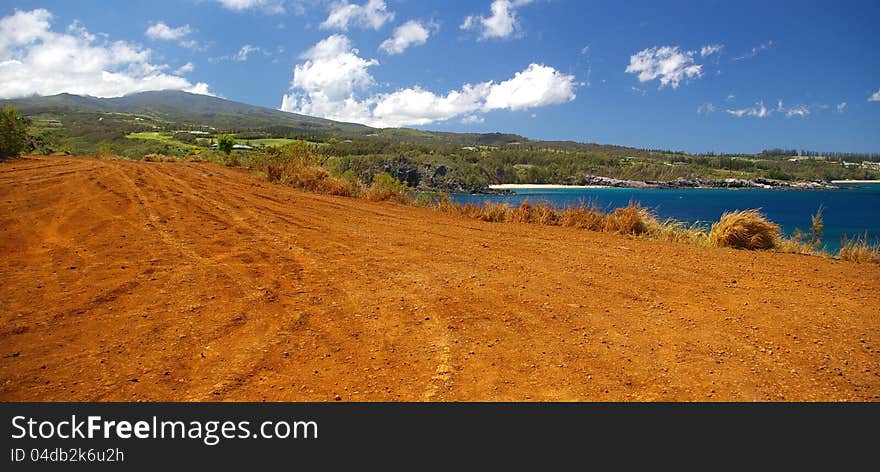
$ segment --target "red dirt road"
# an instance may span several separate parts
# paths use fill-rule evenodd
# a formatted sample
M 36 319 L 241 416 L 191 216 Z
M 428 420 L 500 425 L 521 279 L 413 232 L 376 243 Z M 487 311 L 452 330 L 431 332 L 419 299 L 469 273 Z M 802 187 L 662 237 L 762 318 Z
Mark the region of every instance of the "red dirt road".
M 700 248 L 555 227 L 484 223 L 411 207 L 308 194 L 257 180 L 244 171 L 198 163 L 148 163 L 70 158 L 31 158 L 0 165 L 0 400 L 161 400 L 184 401 L 221 400 L 413 401 L 430 400 L 874 400 L 880 399 L 880 267 L 791 255 Z

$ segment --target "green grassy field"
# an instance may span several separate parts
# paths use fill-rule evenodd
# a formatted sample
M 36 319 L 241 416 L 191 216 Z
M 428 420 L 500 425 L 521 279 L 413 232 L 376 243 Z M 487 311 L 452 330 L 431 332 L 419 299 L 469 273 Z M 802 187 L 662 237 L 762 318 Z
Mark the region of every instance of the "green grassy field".
M 237 143 L 245 144 L 256 147 L 256 146 L 279 147 L 289 143 L 298 141 L 294 139 L 282 138 L 262 138 L 260 139 L 237 140 Z

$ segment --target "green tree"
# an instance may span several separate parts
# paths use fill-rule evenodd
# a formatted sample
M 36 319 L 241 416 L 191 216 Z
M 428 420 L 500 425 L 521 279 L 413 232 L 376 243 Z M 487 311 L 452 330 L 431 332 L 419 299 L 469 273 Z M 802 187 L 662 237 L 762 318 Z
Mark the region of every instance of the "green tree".
M 23 152 L 27 149 L 28 141 L 28 133 L 29 121 L 20 115 L 18 111 L 14 108 L 8 106 L 0 110 L 0 158 L 18 157 Z
M 218 149 L 228 155 L 232 152 L 234 144 L 235 144 L 234 139 L 231 135 L 223 135 L 218 137 L 217 141 Z

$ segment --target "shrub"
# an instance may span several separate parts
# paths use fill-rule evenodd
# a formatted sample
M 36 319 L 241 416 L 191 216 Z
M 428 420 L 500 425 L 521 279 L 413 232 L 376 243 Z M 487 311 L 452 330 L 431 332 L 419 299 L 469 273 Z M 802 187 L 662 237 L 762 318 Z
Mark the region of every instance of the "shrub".
M 313 166 L 289 165 L 283 169 L 280 182 L 304 190 L 315 193 L 330 195 L 345 196 L 352 196 L 353 194 L 348 182 L 331 176 L 325 169 L 319 166 Z
M 394 201 L 400 203 L 406 202 L 407 186 L 392 176 L 386 173 L 374 175 L 372 184 L 367 191 L 366 196 L 369 200 L 376 201 Z
M 626 207 L 616 209 L 605 218 L 603 230 L 606 232 L 631 235 L 641 235 L 648 232 L 648 223 L 651 216 L 648 211 L 637 204 L 631 203 Z
M 712 225 L 709 235 L 709 243 L 716 247 L 727 247 L 743 249 L 770 249 L 776 246 L 779 239 L 780 230 L 779 226 L 766 219 L 758 210 L 746 210 L 725 213 L 719 221 Z
M 95 153 L 96 157 L 103 157 L 101 158 L 111 157 L 115 156 L 114 150 L 112 144 L 106 141 L 102 141 L 97 144 Z
M 233 136 L 229 135 L 220 135 L 217 140 L 217 148 L 228 156 L 232 152 L 234 144 L 235 144 Z
M 29 142 L 28 133 L 29 121 L 21 116 L 18 111 L 14 108 L 6 106 L 0 112 L 0 159 L 4 158 L 17 157 L 26 150 Z
M 880 245 L 871 245 L 868 241 L 867 235 L 863 235 L 853 240 L 844 239 L 838 257 L 842 260 L 860 263 L 876 263 L 880 264 Z

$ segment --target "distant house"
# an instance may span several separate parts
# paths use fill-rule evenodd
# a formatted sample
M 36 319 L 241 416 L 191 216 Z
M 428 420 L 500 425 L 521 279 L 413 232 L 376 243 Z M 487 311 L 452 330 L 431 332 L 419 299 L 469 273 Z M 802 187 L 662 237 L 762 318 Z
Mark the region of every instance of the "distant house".
M 238 144 L 234 144 L 232 148 L 234 150 L 254 150 L 254 147 L 247 145 Z M 218 143 L 214 143 L 210 145 L 212 150 L 216 150 L 218 146 Z

